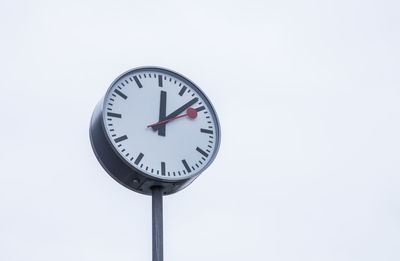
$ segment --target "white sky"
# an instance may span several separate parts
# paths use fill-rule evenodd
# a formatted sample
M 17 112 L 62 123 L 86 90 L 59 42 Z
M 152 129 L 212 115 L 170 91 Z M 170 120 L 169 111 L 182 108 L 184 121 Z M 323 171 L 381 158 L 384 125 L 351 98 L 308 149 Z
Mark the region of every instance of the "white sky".
M 146 65 L 163 66 L 182 73 L 197 83 L 210 98 L 219 115 L 222 129 L 222 142 L 219 154 L 212 166 L 184 191 L 165 198 L 165 261 L 241 260 L 310 261 L 400 260 L 400 101 L 400 5 L 398 1 L 199 1 L 195 2 L 183 1 L 0 1 L 0 108 L 2 112 L 0 135 L 0 261 L 68 261 L 151 260 L 151 198 L 126 190 L 106 174 L 96 160 L 89 144 L 88 129 L 92 110 L 116 76 L 130 68 Z

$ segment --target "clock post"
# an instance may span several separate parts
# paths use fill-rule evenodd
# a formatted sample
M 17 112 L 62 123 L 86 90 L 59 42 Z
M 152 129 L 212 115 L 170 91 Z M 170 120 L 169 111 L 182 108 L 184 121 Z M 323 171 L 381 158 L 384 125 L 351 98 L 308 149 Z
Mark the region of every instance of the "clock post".
M 162 191 L 162 187 L 158 186 L 154 186 L 156 187 L 152 187 L 152 247 L 153 261 L 163 261 L 163 206 Z
M 120 184 L 133 191 L 146 195 L 152 195 L 152 245 L 153 261 L 163 261 L 163 196 L 175 193 L 183 189 L 193 182 L 214 160 L 218 152 L 220 141 L 220 128 L 218 118 L 213 106 L 204 93 L 191 81 L 179 73 L 161 67 L 140 67 L 128 71 L 116 78 L 95 108 L 91 120 L 89 133 L 92 147 L 97 159 L 106 172 Z

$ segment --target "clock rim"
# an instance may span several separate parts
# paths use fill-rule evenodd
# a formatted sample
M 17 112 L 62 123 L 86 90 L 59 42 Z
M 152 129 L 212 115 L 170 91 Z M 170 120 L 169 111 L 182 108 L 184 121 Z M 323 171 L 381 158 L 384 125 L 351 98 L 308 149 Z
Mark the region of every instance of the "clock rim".
M 101 116 L 103 120 L 105 111 L 106 113 L 106 105 L 105 100 L 109 95 L 113 86 L 122 78 L 127 75 L 133 72 L 138 71 L 149 70 L 153 70 L 161 72 L 165 71 L 170 74 L 175 75 L 181 80 L 193 88 L 195 88 L 199 95 L 206 99 L 212 110 L 215 117 L 216 128 L 218 131 L 218 135 L 216 135 L 216 141 L 215 145 L 214 152 L 208 163 L 197 173 L 189 176 L 179 178 L 171 179 L 154 176 L 144 172 L 141 169 L 137 168 L 124 158 L 115 147 L 107 133 L 104 119 L 101 124 L 107 141 L 112 149 L 123 162 L 127 166 L 135 171 L 148 178 L 156 179 L 156 180 L 164 182 L 175 182 L 192 179 L 197 177 L 211 165 L 215 159 L 218 153 L 220 145 L 221 137 L 221 132 L 219 120 L 218 116 L 214 107 L 210 100 L 204 92 L 193 82 L 182 74 L 166 68 L 157 66 L 140 66 L 128 70 L 124 72 L 117 77 L 113 81 L 108 88 L 102 100 L 101 109 Z

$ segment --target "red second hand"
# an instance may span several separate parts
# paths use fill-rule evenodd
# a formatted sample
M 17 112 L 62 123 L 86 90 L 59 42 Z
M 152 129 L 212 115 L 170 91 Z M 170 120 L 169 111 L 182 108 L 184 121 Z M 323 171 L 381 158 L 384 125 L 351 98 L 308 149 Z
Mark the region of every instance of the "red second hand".
M 188 108 L 186 111 L 186 114 L 172 118 L 159 122 L 146 126 L 149 127 L 147 128 L 151 127 L 165 123 L 169 122 L 173 120 L 187 116 L 188 116 L 193 119 L 197 117 L 197 112 L 196 110 L 192 108 Z

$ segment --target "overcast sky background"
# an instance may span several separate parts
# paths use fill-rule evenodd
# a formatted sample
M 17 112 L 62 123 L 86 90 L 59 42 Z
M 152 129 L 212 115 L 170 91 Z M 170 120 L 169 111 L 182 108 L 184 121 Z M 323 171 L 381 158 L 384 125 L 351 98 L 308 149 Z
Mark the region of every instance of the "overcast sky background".
M 90 117 L 95 106 L 115 78 L 127 69 L 147 65 L 163 66 L 179 72 L 197 83 L 212 101 L 219 116 L 222 130 L 222 141 L 219 153 L 213 164 L 187 189 L 164 199 L 165 261 L 244 260 L 309 261 L 400 260 L 400 21 L 398 1 L 286 1 L 58 1 L 0 1 L 0 109 L 2 113 L 0 133 L 0 260 L 9 261 L 106 261 L 151 260 L 151 198 L 133 192 L 119 185 L 101 168 L 91 149 L 88 132 Z

